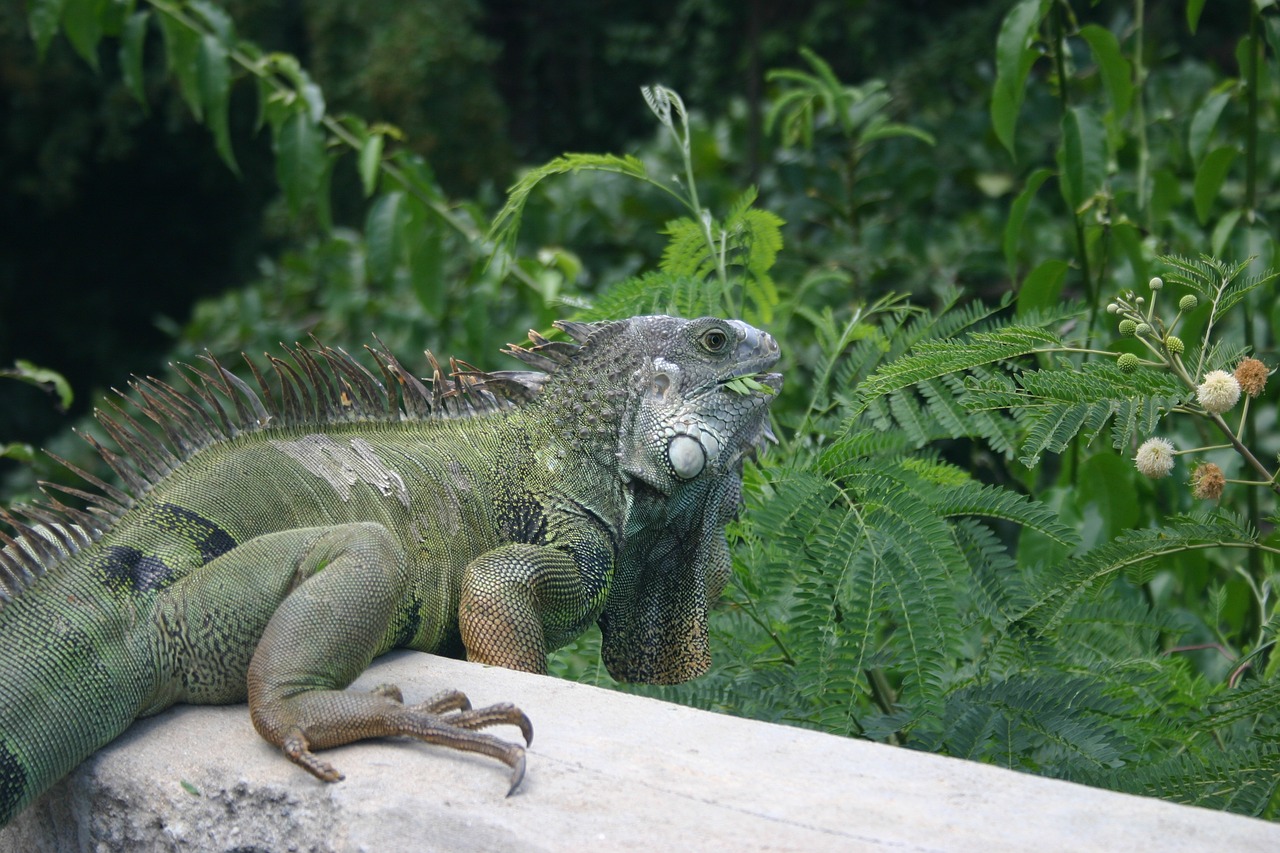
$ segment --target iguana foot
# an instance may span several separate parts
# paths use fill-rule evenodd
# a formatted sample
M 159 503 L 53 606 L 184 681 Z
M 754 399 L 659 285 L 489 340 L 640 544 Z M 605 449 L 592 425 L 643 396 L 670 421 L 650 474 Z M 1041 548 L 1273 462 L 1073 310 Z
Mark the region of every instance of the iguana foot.
M 525 747 L 477 731 L 495 725 L 514 725 L 520 729 L 527 747 L 533 735 L 531 722 L 522 711 L 510 703 L 501 703 L 474 710 L 468 698 L 460 691 L 445 691 L 430 699 L 411 706 L 402 704 L 400 691 L 393 685 L 381 685 L 366 694 L 343 691 L 319 691 L 292 697 L 295 724 L 285 727 L 277 742 L 289 759 L 325 782 L 336 782 L 345 778 L 342 773 L 314 753 L 312 749 L 326 749 L 369 738 L 401 735 L 463 751 L 486 755 L 505 763 L 512 770 L 508 794 L 513 793 L 523 779 L 525 767 Z

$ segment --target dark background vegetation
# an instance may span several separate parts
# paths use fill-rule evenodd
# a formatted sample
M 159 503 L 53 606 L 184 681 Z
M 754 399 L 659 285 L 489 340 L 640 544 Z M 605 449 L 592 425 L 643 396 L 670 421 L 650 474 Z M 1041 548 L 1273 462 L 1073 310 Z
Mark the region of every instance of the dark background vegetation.
M 233 0 L 225 4 L 243 35 L 268 49 L 294 53 L 321 85 L 334 108 L 399 125 L 411 147 L 429 158 L 443 187 L 452 194 L 498 199 L 520 164 L 539 162 L 566 151 L 627 151 L 652 134 L 652 120 L 636 95 L 641 84 L 659 82 L 679 90 L 691 106 L 709 113 L 740 101 L 749 114 L 738 176 L 745 182 L 759 169 L 764 69 L 795 63 L 799 45 L 811 46 L 829 60 L 843 79 L 889 78 L 913 110 L 981 109 L 989 53 L 1004 2 L 724 2 L 717 0 L 540 3 L 466 0 L 357 4 L 336 0 Z M 252 135 L 255 105 L 243 86 L 235 93 L 231 121 L 243 178 L 229 173 L 173 89 L 163 84 L 158 43 L 151 43 L 152 106 L 147 111 L 125 94 L 112 50 L 101 50 L 104 73 L 96 74 L 59 38 L 39 63 L 20 3 L 0 8 L 0 219 L 0 365 L 21 357 L 62 371 L 78 391 L 77 411 L 91 405 L 92 393 L 131 372 L 153 372 L 196 299 L 234 287 L 254 275 L 259 257 L 278 253 L 297 236 L 298 226 L 271 212 L 275 197 L 266 134 Z M 0 437 L 36 442 L 62 421 L 36 389 L 16 383 L 0 383 Z M 360 223 L 358 187 L 339 185 L 335 205 L 339 222 Z

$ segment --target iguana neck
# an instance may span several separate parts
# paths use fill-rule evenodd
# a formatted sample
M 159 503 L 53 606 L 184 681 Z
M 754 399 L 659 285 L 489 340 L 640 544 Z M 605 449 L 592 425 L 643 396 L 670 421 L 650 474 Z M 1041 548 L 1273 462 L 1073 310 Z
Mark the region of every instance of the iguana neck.
M 537 399 L 528 404 L 530 417 L 547 441 L 565 450 L 570 455 L 591 460 L 613 472 L 619 467 L 618 452 L 630 408 L 631 391 L 626 377 L 597 370 L 593 366 L 575 366 L 557 373 L 545 386 Z

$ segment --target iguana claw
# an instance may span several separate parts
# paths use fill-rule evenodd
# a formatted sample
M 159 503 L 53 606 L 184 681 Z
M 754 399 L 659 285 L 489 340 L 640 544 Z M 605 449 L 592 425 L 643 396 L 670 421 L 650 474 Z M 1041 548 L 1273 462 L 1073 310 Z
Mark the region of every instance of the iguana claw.
M 523 779 L 525 768 L 525 755 L 522 749 L 517 759 L 512 765 L 512 771 L 511 782 L 506 796 L 509 797 L 515 792 Z

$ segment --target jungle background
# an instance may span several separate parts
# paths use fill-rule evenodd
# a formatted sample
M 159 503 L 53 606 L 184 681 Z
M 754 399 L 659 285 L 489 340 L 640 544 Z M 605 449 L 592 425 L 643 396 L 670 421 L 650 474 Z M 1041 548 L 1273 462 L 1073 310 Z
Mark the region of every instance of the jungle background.
M 1223 412 L 1196 388 L 1249 356 L 1275 367 L 1275 178 L 1280 161 L 1280 17 L 1270 0 L 1169 3 L 1050 0 L 935 2 L 673 0 L 544 4 L 472 0 L 356 4 L 325 0 L 36 0 L 0 7 L 0 222 L 0 499 L 17 503 L 37 495 L 36 480 L 67 477 L 36 446 L 93 467 L 93 455 L 68 427 L 94 430 L 87 411 L 131 374 L 173 376 L 170 363 L 265 350 L 309 336 L 356 349 L 374 332 L 405 360 L 423 348 L 499 368 L 498 348 L 558 319 L 648 312 L 733 313 L 770 329 L 783 345 L 786 388 L 773 406 L 779 443 L 746 469 L 746 509 L 732 530 L 736 573 L 713 623 L 714 670 L 689 686 L 635 689 L 708 708 L 981 760 L 1032 772 L 1273 818 L 1280 812 L 1280 684 L 1276 637 L 1276 391 L 1269 386 Z M 590 634 L 553 660 L 556 674 L 608 684 Z M 1133 459 L 1151 437 L 1167 438 L 1179 454 L 1171 476 L 1146 476 Z M 1212 494 L 1206 464 L 1226 475 Z

